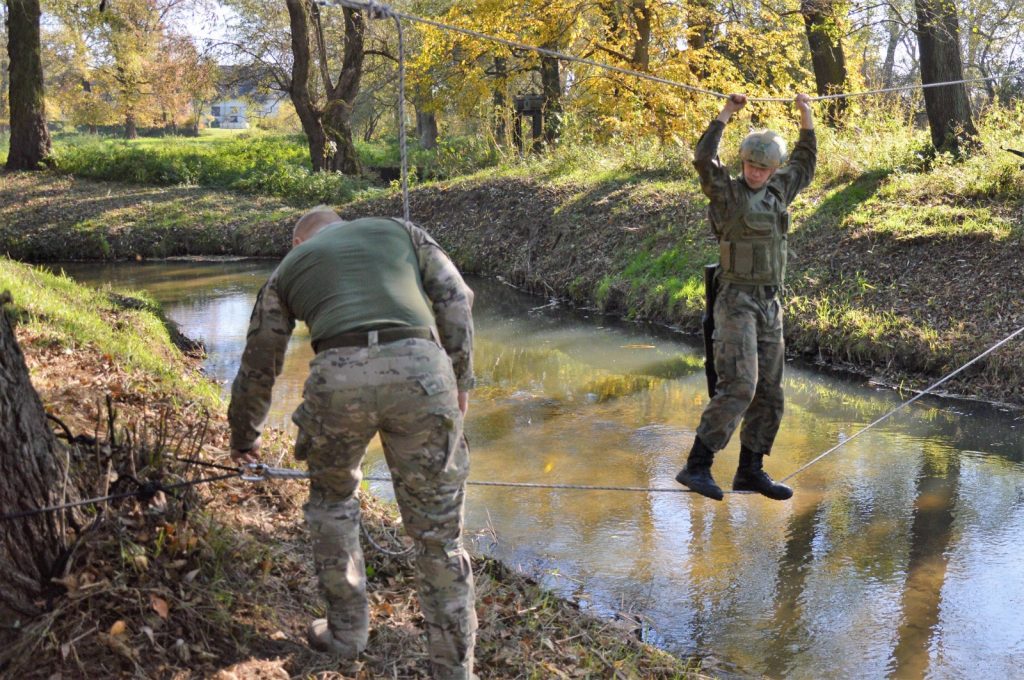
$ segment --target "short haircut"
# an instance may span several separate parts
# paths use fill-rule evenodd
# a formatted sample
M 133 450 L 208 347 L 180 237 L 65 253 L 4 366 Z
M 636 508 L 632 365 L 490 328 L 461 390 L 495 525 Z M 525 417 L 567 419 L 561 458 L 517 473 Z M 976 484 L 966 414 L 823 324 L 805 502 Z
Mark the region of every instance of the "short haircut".
M 330 206 L 324 205 L 319 205 L 306 212 L 297 222 L 293 230 L 293 238 L 307 239 L 324 227 L 330 224 L 341 221 L 340 217 Z

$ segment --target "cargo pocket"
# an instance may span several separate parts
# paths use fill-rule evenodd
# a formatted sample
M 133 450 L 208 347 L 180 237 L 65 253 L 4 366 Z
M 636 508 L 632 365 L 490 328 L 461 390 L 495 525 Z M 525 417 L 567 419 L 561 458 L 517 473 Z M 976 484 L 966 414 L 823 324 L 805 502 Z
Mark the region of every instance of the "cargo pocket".
M 778 218 L 776 213 L 768 212 L 748 212 L 743 219 L 745 227 L 745 235 L 749 237 L 762 238 L 770 236 L 777 222 Z
M 306 461 L 313 446 L 316 437 L 322 436 L 323 430 L 322 424 L 303 402 L 295 411 L 292 416 L 292 421 L 299 428 L 294 447 L 294 458 L 299 461 Z
M 745 277 L 749 277 L 754 271 L 755 258 L 754 255 L 754 245 L 749 242 L 734 242 L 732 245 L 733 263 L 733 273 Z
M 453 388 L 454 384 L 447 376 L 433 374 L 417 379 L 427 396 L 433 396 L 444 392 L 449 391 Z

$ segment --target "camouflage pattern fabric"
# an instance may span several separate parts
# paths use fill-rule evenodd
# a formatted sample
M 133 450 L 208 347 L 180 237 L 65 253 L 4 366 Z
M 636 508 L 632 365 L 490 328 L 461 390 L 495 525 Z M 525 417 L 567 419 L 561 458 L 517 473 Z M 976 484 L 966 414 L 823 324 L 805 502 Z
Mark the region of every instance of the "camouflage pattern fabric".
M 710 124 L 695 147 L 693 164 L 699 174 L 702 192 L 709 198 L 708 217 L 716 237 L 721 237 L 723 228 L 737 218 L 737 213 L 745 212 L 751 197 L 759 191 L 752 189 L 740 178 L 733 178 L 718 157 L 718 149 L 726 124 L 716 120 Z M 813 129 L 801 129 L 788 163 L 774 173 L 766 185 L 771 193 L 778 197 L 776 210 L 782 212 L 795 199 L 796 195 L 812 181 L 816 167 L 816 136 Z
M 714 362 L 718 377 L 715 395 L 704 410 L 696 434 L 711 451 L 719 451 L 725 447 L 742 420 L 741 443 L 754 452 L 766 454 L 770 452 L 780 425 L 784 409 L 784 397 L 781 384 L 784 366 L 783 316 L 780 303 L 777 297 L 745 292 L 726 284 L 719 293 L 715 305 Z
M 278 278 L 276 270 L 260 290 L 250 321 L 246 343 L 238 373 L 232 386 L 228 418 L 232 430 L 231 447 L 240 450 L 249 449 L 258 437 L 270 407 L 273 384 L 282 369 L 286 347 L 295 325 L 295 317 L 284 302 L 278 287 Z M 430 235 L 415 225 L 399 220 L 394 221 L 408 231 L 417 259 L 424 289 L 430 301 L 438 334 L 451 362 L 460 391 L 470 391 L 475 383 L 472 365 L 473 326 L 471 310 L 473 294 L 450 259 Z
M 320 584 L 328 603 L 327 617 L 334 636 L 356 654 L 366 646 L 369 622 L 364 563 L 359 537 L 359 503 L 356 493 L 362 476 L 360 467 L 368 442 L 379 431 L 405 528 L 417 545 L 418 591 L 425 622 L 430 656 L 435 678 L 471 678 L 475 632 L 477 627 L 472 569 L 462 543 L 464 484 L 469 469 L 468 450 L 462 435 L 462 416 L 457 405 L 456 381 L 446 354 L 432 341 L 414 339 L 363 348 L 337 348 L 320 353 L 311 363 L 303 401 L 292 417 L 300 428 L 295 457 L 306 460 L 311 474 L 310 497 L 304 508 L 313 543 Z
M 366 647 L 369 621 L 364 564 L 359 539 L 359 505 L 356 493 L 361 476 L 360 466 L 368 441 L 379 431 L 406 529 L 417 545 L 418 588 L 435 678 L 471 678 L 476 622 L 473 578 L 469 558 L 462 545 L 464 486 L 469 463 L 456 394 L 473 388 L 472 351 L 473 346 L 472 293 L 447 255 L 427 233 L 411 223 L 395 220 L 409 235 L 441 344 L 421 339 L 331 349 L 318 354 L 311 363 L 303 402 L 292 417 L 300 429 L 295 456 L 307 461 L 311 475 L 310 496 L 304 511 L 313 539 L 318 576 L 328 603 L 328 622 L 333 635 L 353 656 Z M 233 384 L 228 414 L 232 449 L 250 449 L 258 437 L 270 407 L 272 393 L 296 319 L 284 303 L 276 270 L 261 290 L 254 307 L 239 371 Z
M 761 284 L 783 284 L 785 264 L 785 233 L 789 227 L 787 208 L 799 192 L 812 181 L 816 167 L 817 144 L 814 129 L 801 129 L 788 164 L 776 171 L 762 189 L 754 190 L 741 178 L 733 178 L 717 156 L 725 124 L 715 119 L 709 126 L 696 145 L 693 162 L 700 178 L 702 192 L 709 198 L 708 219 L 718 240 L 742 241 L 745 235 L 750 238 L 749 217 L 754 202 L 759 216 L 770 216 L 774 229 L 781 229 L 781 255 L 762 279 L 752 275 L 750 284 L 729 283 L 729 274 L 720 275 L 722 282 L 714 308 L 715 326 L 713 342 L 718 380 L 715 395 L 706 407 L 696 433 L 708 450 L 719 451 L 725 447 L 742 420 L 741 443 L 755 452 L 766 455 L 770 452 L 780 425 L 784 407 L 782 384 L 784 356 L 782 309 L 780 301 Z

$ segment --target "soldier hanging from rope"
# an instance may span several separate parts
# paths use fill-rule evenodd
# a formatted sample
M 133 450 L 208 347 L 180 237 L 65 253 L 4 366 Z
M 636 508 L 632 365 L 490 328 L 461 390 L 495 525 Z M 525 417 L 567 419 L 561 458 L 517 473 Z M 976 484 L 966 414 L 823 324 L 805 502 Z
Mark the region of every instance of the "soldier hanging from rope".
M 782 309 L 779 294 L 784 279 L 789 225 L 788 205 L 812 180 L 816 163 L 816 143 L 809 95 L 799 93 L 794 101 L 800 113 L 800 137 L 786 166 L 786 142 L 769 129 L 750 133 L 739 147 L 744 170 L 741 178 L 733 178 L 716 156 L 725 125 L 748 102 L 745 94 L 733 94 L 697 143 L 693 161 L 700 177 L 702 191 L 709 197 L 709 220 L 720 245 L 717 272 L 705 280 L 710 285 L 713 319 L 706 319 L 705 331 L 712 330 L 713 370 L 708 372 L 711 400 L 704 411 L 686 464 L 675 479 L 695 492 L 720 501 L 724 493 L 710 474 L 714 454 L 725 447 L 742 419 L 740 463 L 733 481 L 733 490 L 757 492 L 780 501 L 792 497 L 792 488 L 772 480 L 762 467 L 763 457 L 769 455 L 783 415 L 784 397 L 782 387 L 784 356 Z

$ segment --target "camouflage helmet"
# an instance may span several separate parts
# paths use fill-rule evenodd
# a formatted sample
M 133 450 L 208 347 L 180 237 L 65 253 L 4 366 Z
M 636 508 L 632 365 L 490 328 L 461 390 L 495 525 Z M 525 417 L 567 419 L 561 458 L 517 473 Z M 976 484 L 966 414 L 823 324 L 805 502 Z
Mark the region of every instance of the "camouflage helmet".
M 773 169 L 780 167 L 785 162 L 787 155 L 786 141 L 776 133 L 770 130 L 759 130 L 750 133 L 743 140 L 740 146 L 740 157 L 744 162 L 748 162 L 756 166 Z

